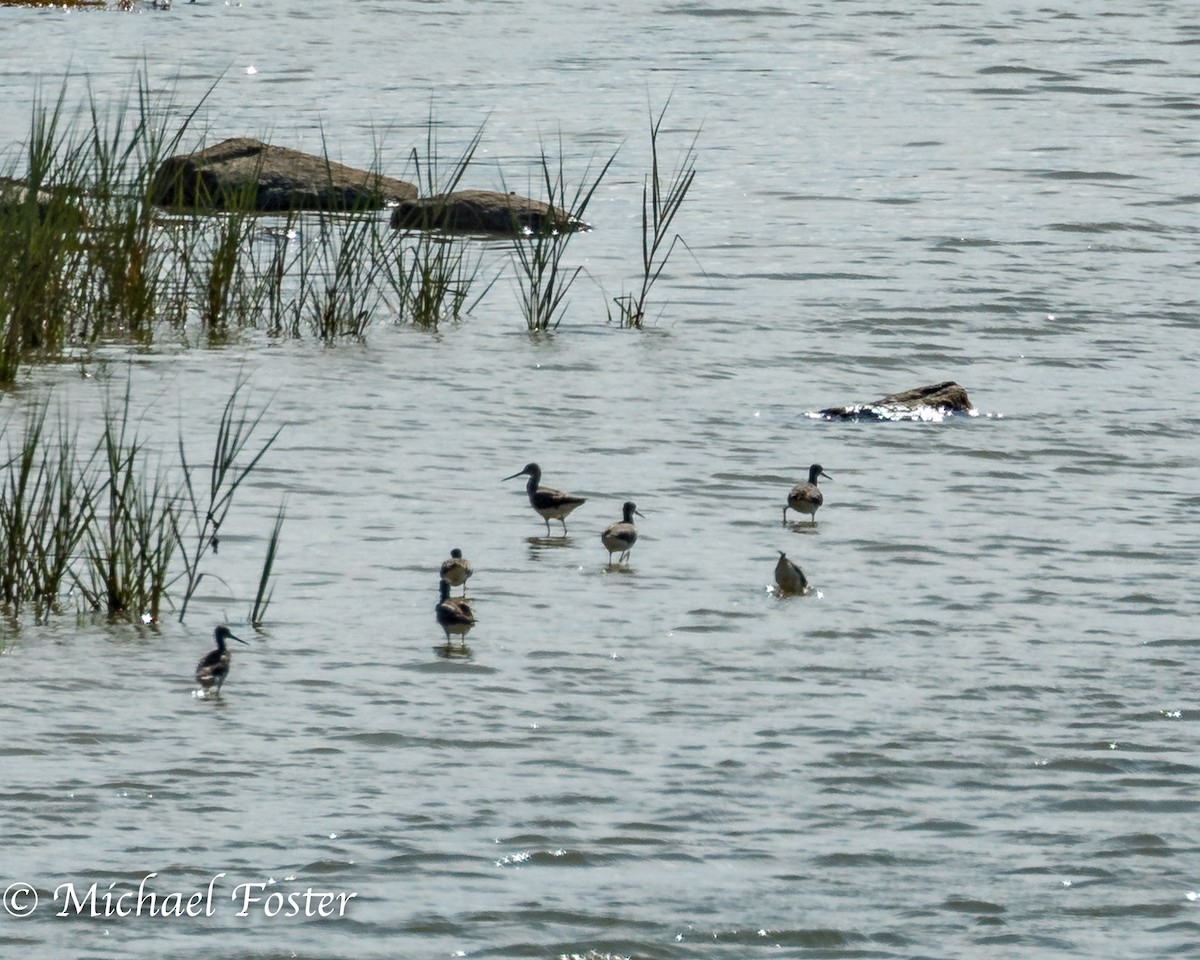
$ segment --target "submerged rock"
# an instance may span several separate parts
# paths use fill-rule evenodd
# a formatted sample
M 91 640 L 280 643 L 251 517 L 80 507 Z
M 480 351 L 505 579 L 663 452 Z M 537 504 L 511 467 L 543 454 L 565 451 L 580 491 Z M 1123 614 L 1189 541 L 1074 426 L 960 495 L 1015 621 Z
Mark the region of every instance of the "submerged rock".
M 516 236 L 550 230 L 575 231 L 588 229 L 587 225 L 561 209 L 517 194 L 475 190 L 466 190 L 425 198 L 404 200 L 393 211 L 391 221 L 392 228 L 406 230 L 436 230 L 445 232 Z
M 813 416 L 823 419 L 854 420 L 914 420 L 937 421 L 956 413 L 974 416 L 978 413 L 972 405 L 964 388 L 954 381 L 946 381 L 886 396 L 874 402 L 820 410 Z
M 33 191 L 25 181 L 8 177 L 0 176 L 0 213 L 17 212 L 31 200 L 36 204 L 39 218 L 44 219 L 54 211 L 68 223 L 82 227 L 87 225 L 87 215 L 83 207 L 68 194 L 44 188 Z
M 154 203 L 171 208 L 211 209 L 233 209 L 274 212 L 308 209 L 345 211 L 380 208 L 387 204 L 415 198 L 418 192 L 413 184 L 287 148 L 272 146 L 251 138 L 233 138 L 192 154 L 172 156 L 163 162 L 155 173 L 152 191 Z
M 23 181 L 8 177 L 0 177 L 0 209 L 10 208 L 23 206 L 29 199 L 29 186 Z M 37 190 L 35 196 L 37 205 L 42 211 L 53 202 L 53 195 L 47 190 Z

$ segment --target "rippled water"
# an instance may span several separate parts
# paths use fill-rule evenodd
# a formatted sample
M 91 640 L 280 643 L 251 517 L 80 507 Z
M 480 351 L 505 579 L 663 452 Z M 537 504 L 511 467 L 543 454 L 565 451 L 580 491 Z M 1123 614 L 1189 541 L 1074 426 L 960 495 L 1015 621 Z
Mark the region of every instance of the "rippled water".
M 74 366 L 39 369 L 0 405 L 7 418 L 44 393 L 84 416 L 129 378 L 147 435 L 169 455 L 180 424 L 222 404 L 239 373 L 284 431 L 222 545 L 222 577 L 179 623 L 148 634 L 65 618 L 43 628 L 2 628 L 3 884 L 31 882 L 42 902 L 31 918 L 0 917 L 0 949 L 27 957 L 433 957 L 1160 957 L 1200 952 L 1196 747 L 1197 362 L 1197 26 L 1186 4 L 1032 6 L 974 3 L 632 4 L 375 2 L 198 4 L 136 15 L 0 10 L 3 130 L 24 132 L 34 89 L 56 91 L 66 68 L 104 99 L 126 92 L 139 63 L 184 108 L 222 74 L 203 118 L 213 137 L 256 133 L 280 142 L 368 164 L 378 139 L 396 169 L 420 138 L 432 99 L 449 147 L 487 123 L 475 187 L 521 186 L 541 142 L 562 143 L 571 173 L 621 148 L 574 251 L 588 271 L 556 336 L 526 335 L 506 275 L 467 322 L 435 336 L 377 324 L 365 345 L 239 343 L 220 350 L 105 351 Z M 699 127 L 700 174 L 680 225 L 689 245 L 664 281 L 653 328 L 634 335 L 605 325 L 603 300 L 633 278 L 647 108 L 671 95 L 672 147 Z M 278 589 L 266 630 L 248 635 L 220 701 L 197 700 L 190 675 L 215 621 L 243 622 L 276 506 L 288 502 Z M 943 379 L 964 383 L 982 415 L 939 423 L 827 424 L 804 414 Z M 159 893 L 216 890 L 213 917 L 55 918 L 62 883 L 119 895 L 153 872 Z M 467 660 L 437 657 L 436 566 L 454 545 L 471 558 L 477 618 Z M 271 881 L 269 892 L 355 893 L 342 919 L 237 916 L 236 885 Z M 588 497 L 564 539 L 548 538 L 511 472 L 538 460 L 548 484 Z M 831 474 L 817 524 L 781 525 L 784 496 L 816 460 Z M 631 498 L 645 515 L 628 570 L 610 571 L 598 536 Z M 820 594 L 779 601 L 766 591 L 780 549 L 802 565 Z

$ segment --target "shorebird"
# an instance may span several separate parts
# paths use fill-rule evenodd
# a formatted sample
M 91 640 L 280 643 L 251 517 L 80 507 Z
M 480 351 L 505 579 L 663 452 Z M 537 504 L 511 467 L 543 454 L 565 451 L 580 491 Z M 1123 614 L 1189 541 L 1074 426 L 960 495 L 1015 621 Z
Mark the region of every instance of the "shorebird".
M 775 578 L 781 595 L 806 595 L 811 589 L 805 575 L 800 567 L 788 559 L 783 551 L 779 551 L 780 557 L 775 568 Z
M 811 522 L 815 524 L 815 514 L 823 502 L 823 496 L 817 485 L 818 476 L 833 479 L 824 472 L 821 464 L 812 464 L 809 469 L 809 477 L 807 483 L 797 484 L 790 492 L 783 510 L 783 522 L 787 523 L 787 510 L 790 508 L 811 517 Z
M 526 489 L 531 506 L 545 520 L 547 536 L 550 532 L 549 519 L 558 519 L 562 524 L 564 537 L 567 531 L 565 519 L 574 509 L 586 502 L 586 498 L 581 498 L 551 488 L 539 487 L 541 470 L 537 463 L 528 463 L 523 470 L 503 479 L 508 480 L 523 475 L 529 476 Z
M 195 678 L 206 691 L 216 685 L 216 694 L 220 693 L 221 687 L 228 674 L 232 655 L 225 644 L 230 638 L 244 644 L 248 642 L 232 634 L 227 626 L 217 626 L 214 632 L 216 648 L 204 656 L 197 665 Z
M 463 638 L 476 623 L 471 607 L 464 598 L 450 598 L 450 584 L 445 578 L 439 581 L 439 601 L 435 608 L 437 622 L 441 625 L 446 635 L 449 644 L 451 633 Z
M 469 562 L 463 558 L 461 549 L 453 548 L 449 558 L 442 563 L 440 570 L 441 578 L 453 586 L 463 586 L 462 596 L 465 597 L 466 591 L 466 582 L 472 575 L 473 571 Z
M 612 565 L 612 553 L 620 551 L 617 563 L 622 563 L 628 558 L 630 550 L 637 540 L 637 532 L 632 519 L 634 514 L 645 517 L 637 510 L 635 502 L 628 501 L 623 504 L 623 521 L 613 523 L 606 528 L 600 536 L 604 546 L 609 551 L 609 564 Z

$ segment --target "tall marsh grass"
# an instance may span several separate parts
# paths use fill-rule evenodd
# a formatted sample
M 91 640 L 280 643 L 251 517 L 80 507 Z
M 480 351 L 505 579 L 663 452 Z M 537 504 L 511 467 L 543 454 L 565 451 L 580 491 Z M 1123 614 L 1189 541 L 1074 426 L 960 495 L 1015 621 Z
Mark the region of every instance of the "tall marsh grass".
M 183 435 L 179 439 L 178 450 L 182 473 L 182 495 L 178 497 L 170 518 L 174 535 L 181 544 L 183 594 L 178 619 L 183 622 L 189 604 L 206 573 L 202 563 L 209 554 L 216 555 L 219 549 L 221 527 L 225 523 L 238 489 L 257 466 L 278 437 L 282 428 L 278 428 L 252 450 L 251 442 L 261 425 L 265 409 L 253 414 L 239 395 L 246 384 L 240 379 L 235 385 L 222 411 L 209 468 L 207 486 L 200 486 L 197 468 L 189 461 Z
M 35 404 L 26 414 L 15 443 L 16 424 L 4 425 L 10 448 L 0 466 L 0 609 L 17 618 L 29 608 L 39 622 L 61 609 L 98 612 L 113 618 L 158 623 L 168 607 L 178 607 L 181 622 L 202 578 L 213 573 L 209 564 L 217 552 L 218 532 L 229 513 L 235 493 L 259 463 L 279 432 L 250 448 L 264 413 L 252 414 L 238 396 L 243 385 L 237 384 L 221 415 L 205 493 L 195 479 L 203 471 L 186 458 L 181 438 L 179 464 L 170 466 L 141 436 L 133 419 L 131 391 L 105 402 L 98 438 L 90 446 L 80 440 L 81 427 L 61 416 L 51 424 L 46 403 Z M 283 512 L 279 513 L 259 590 L 269 577 L 278 545 Z
M 698 130 L 680 156 L 670 174 L 664 172 L 660 159 L 659 143 L 669 102 L 669 98 L 656 117 L 651 110 L 649 121 L 649 136 L 651 152 L 651 168 L 643 183 L 641 210 L 641 277 L 637 290 L 614 297 L 615 312 L 610 308 L 608 319 L 617 321 L 620 326 L 641 329 L 644 324 L 647 304 L 652 288 L 660 278 L 678 243 L 686 245 L 678 233 L 672 234 L 672 226 L 696 177 Z
M 92 100 L 73 112 L 66 109 L 66 84 L 54 98 L 35 97 L 23 150 L 0 163 L 0 386 L 13 382 L 25 362 L 62 357 L 98 341 L 121 339 L 146 345 L 160 338 L 222 342 L 247 328 L 278 337 L 313 337 L 325 343 L 362 338 L 381 316 L 430 329 L 470 313 L 501 275 L 482 281 L 484 244 L 454 234 L 435 212 L 417 230 L 394 230 L 381 211 L 261 213 L 250 187 L 242 199 L 223 197 L 223 210 L 162 208 L 156 205 L 155 177 L 165 159 L 201 146 L 190 132 L 210 91 L 182 118 L 172 109 L 172 90 L 160 97 L 142 75 L 129 103 L 107 112 Z M 588 166 L 576 187 L 566 183 L 562 142 L 555 157 L 543 145 L 535 174 L 543 200 L 558 212 L 533 229 L 517 230 L 507 255 L 527 329 L 542 332 L 559 326 L 582 266 L 571 265 L 567 255 L 597 189 L 616 157 Z M 608 319 L 633 328 L 643 324 L 651 291 L 681 240 L 673 225 L 696 176 L 695 138 L 671 173 L 660 163 L 665 107 L 650 116 L 651 170 L 643 185 L 640 283 L 607 306 Z M 474 160 L 483 135 L 482 125 L 449 163 L 439 157 L 438 126 L 431 109 L 423 149 L 413 148 L 410 163 L 425 197 L 455 192 Z
M 455 236 L 446 219 L 448 214 L 434 208 L 419 229 L 406 231 L 396 249 L 396 257 L 386 275 L 396 315 L 402 321 L 435 331 L 443 320 L 458 320 L 472 309 L 492 286 L 492 280 L 471 300 L 471 294 L 482 270 L 482 255 L 467 239 Z M 440 158 L 436 119 L 431 108 L 427 121 L 425 149 L 423 154 L 414 146 L 409 158 L 419 189 L 426 198 L 450 194 L 456 190 L 472 161 L 482 139 L 484 129 L 481 125 L 458 157 L 447 166 Z
M 546 202 L 552 210 L 561 211 L 562 216 L 548 217 L 539 228 L 522 233 L 513 243 L 513 256 L 523 318 L 529 331 L 544 331 L 558 327 L 565 309 L 567 296 L 583 268 L 565 266 L 566 251 L 577 232 L 573 225 L 582 225 L 588 205 L 616 157 L 614 152 L 593 176 L 590 165 L 574 189 L 569 189 L 565 178 L 562 145 L 560 141 L 557 162 L 550 157 L 543 146 L 540 155 L 540 172 Z

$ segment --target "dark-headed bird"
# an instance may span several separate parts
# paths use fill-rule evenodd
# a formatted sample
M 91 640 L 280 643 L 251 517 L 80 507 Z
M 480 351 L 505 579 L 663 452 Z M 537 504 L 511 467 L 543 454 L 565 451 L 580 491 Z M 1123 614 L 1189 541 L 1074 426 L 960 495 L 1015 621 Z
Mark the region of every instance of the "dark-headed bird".
M 473 571 L 469 562 L 463 556 L 461 549 L 453 548 L 449 558 L 442 563 L 440 570 L 440 577 L 452 586 L 463 586 L 462 596 L 465 597 L 466 591 L 466 582 L 472 575 Z
M 823 496 L 817 484 L 818 477 L 832 478 L 824 472 L 821 464 L 812 464 L 809 469 L 809 477 L 806 483 L 797 484 L 790 492 L 783 510 L 783 522 L 787 523 L 787 510 L 790 508 L 802 514 L 810 516 L 811 522 L 815 524 L 815 514 L 823 502 Z
M 550 532 L 549 520 L 558 519 L 562 524 L 564 537 L 567 531 L 565 519 L 573 510 L 586 502 L 586 498 L 581 498 L 553 489 L 539 486 L 541 477 L 541 470 L 537 463 L 528 463 L 523 470 L 503 479 L 507 480 L 524 475 L 528 475 L 527 492 L 531 506 L 545 520 L 547 536 Z
M 463 638 L 476 623 L 472 609 L 464 598 L 450 598 L 450 583 L 442 578 L 439 583 L 439 601 L 435 608 L 437 622 L 441 625 L 445 633 L 448 645 L 452 634 Z
M 609 525 L 601 535 L 602 542 L 609 553 L 609 564 L 612 565 L 612 554 L 619 551 L 618 565 L 628 559 L 630 550 L 637 540 L 637 532 L 632 519 L 634 515 L 643 516 L 637 509 L 634 502 L 628 501 L 623 504 L 623 520 Z
M 215 694 L 219 694 L 222 686 L 229 673 L 231 658 L 226 642 L 231 639 L 246 644 L 247 642 L 236 636 L 224 625 L 216 627 L 214 633 L 215 649 L 204 656 L 197 665 L 195 678 L 206 691 L 216 686 Z

